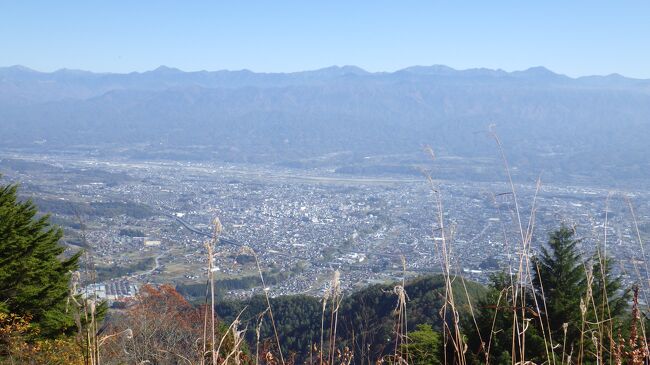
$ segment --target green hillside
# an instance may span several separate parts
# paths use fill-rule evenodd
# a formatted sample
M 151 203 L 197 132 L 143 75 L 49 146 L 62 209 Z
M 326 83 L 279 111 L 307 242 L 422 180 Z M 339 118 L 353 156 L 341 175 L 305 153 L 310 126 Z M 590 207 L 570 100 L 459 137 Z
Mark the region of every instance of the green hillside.
M 394 327 L 397 319 L 394 313 L 398 299 L 394 292 L 394 287 L 400 283 L 373 285 L 362 290 L 345 295 L 341 303 L 337 331 L 340 344 L 351 348 L 358 357 L 362 354 L 372 359 L 380 358 L 394 349 Z M 296 353 L 299 359 L 309 356 L 310 345 L 319 343 L 321 334 L 322 299 L 303 295 L 295 295 L 271 298 L 271 304 L 284 354 Z M 445 285 L 444 278 L 440 275 L 423 276 L 406 282 L 405 289 L 408 296 L 407 307 L 408 327 L 414 329 L 420 324 L 428 324 L 438 331 L 442 328 L 442 319 L 439 313 L 443 303 Z M 247 339 L 252 346 L 256 341 L 255 329 L 259 314 L 265 311 L 267 304 L 264 296 L 259 295 L 247 300 L 222 302 L 217 307 L 218 314 L 228 324 L 241 312 L 242 327 L 248 325 Z M 469 314 L 468 300 L 460 276 L 453 283 L 453 288 L 459 310 L 464 314 Z M 486 293 L 486 288 L 477 283 L 466 281 L 467 292 L 473 304 Z M 260 342 L 273 339 L 273 330 L 269 321 L 265 319 L 260 332 Z M 325 332 L 329 333 L 329 321 L 325 320 Z M 329 308 L 327 316 L 329 320 Z

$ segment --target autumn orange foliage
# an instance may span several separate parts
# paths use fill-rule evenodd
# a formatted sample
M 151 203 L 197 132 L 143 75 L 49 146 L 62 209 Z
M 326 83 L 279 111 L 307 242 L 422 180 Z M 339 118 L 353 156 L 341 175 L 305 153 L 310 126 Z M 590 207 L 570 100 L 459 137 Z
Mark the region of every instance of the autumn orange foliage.
M 74 339 L 68 338 L 49 340 L 40 340 L 36 339 L 38 334 L 34 327 L 30 326 L 30 318 L 13 314 L 0 313 L 0 363 L 15 364 L 61 364 L 80 365 L 84 363 L 81 349 Z
M 120 333 L 130 328 L 131 337 L 118 336 L 105 342 L 100 350 L 102 355 L 102 364 L 140 363 L 148 361 L 159 364 L 191 363 L 196 364 L 211 364 L 211 355 L 203 352 L 203 338 L 206 308 L 194 306 L 186 300 L 170 285 L 163 285 L 156 287 L 149 285 L 144 285 L 134 300 L 127 304 L 127 309 L 113 318 L 110 326 L 106 329 L 106 333 Z M 216 348 L 221 343 L 222 357 L 226 350 L 232 348 L 232 336 L 221 335 L 217 339 Z M 245 362 L 247 356 L 241 353 L 239 361 Z M 221 329 L 218 333 L 226 333 Z

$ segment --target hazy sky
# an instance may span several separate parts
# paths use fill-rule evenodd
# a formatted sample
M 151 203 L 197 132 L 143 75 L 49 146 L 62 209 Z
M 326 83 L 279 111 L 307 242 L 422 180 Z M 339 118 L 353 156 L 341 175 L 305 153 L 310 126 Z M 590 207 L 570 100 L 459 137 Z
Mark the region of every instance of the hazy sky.
M 412 65 L 444 64 L 456 68 L 484 67 L 517 70 L 540 65 L 571 76 L 618 73 L 633 77 L 650 78 L 650 1 L 502 1 L 492 0 L 470 1 L 319 1 L 164 1 L 91 1 L 67 1 L 0 1 L 0 66 L 19 64 L 44 71 L 66 68 L 119 72 L 150 70 L 162 64 L 186 70 L 250 69 L 256 71 L 294 71 L 349 64 L 357 65 L 371 71 L 391 71 Z

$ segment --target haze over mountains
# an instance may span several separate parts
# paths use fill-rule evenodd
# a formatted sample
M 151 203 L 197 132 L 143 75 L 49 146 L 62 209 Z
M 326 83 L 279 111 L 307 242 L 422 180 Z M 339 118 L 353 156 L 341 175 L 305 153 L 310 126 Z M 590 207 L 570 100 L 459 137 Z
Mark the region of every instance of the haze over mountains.
M 334 167 L 355 167 L 367 165 L 367 157 L 376 155 L 381 166 L 417 163 L 423 159 L 422 145 L 431 145 L 441 158 L 461 157 L 478 165 L 485 159 L 497 157 L 495 145 L 488 135 L 488 125 L 494 124 L 514 165 L 534 175 L 542 171 L 561 181 L 563 175 L 574 174 L 594 181 L 647 179 L 650 175 L 650 80 L 632 79 L 617 75 L 570 78 L 540 67 L 514 72 L 484 69 L 456 70 L 445 66 L 413 67 L 390 73 L 371 73 L 354 66 L 335 67 L 295 73 L 256 73 L 249 71 L 186 72 L 162 66 L 150 72 L 121 74 L 99 73 L 71 70 L 42 73 L 19 66 L 0 68 L 0 148 L 36 149 L 41 150 L 88 149 L 130 157 L 200 159 L 278 163 L 301 167 L 329 164 Z

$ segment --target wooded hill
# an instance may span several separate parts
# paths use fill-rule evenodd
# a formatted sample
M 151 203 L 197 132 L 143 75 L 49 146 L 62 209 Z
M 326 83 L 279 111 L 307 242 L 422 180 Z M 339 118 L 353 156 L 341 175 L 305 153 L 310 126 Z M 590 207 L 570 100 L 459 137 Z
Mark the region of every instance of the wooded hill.
M 338 333 L 341 346 L 348 346 L 360 358 L 378 359 L 394 350 L 395 344 L 395 328 L 397 319 L 395 312 L 399 300 L 394 288 L 402 283 L 374 285 L 344 296 L 340 305 Z M 296 353 L 301 360 L 309 355 L 310 346 L 320 342 L 323 309 L 322 298 L 303 295 L 272 297 L 270 301 L 278 332 L 281 337 L 281 345 L 285 354 Z M 439 312 L 444 302 L 445 279 L 440 275 L 419 277 L 406 282 L 404 288 L 408 296 L 406 316 L 409 328 L 415 330 L 417 325 L 426 324 L 431 325 L 438 333 L 442 328 L 442 320 Z M 259 295 L 247 300 L 222 302 L 217 305 L 217 313 L 226 323 L 230 323 L 241 313 L 242 327 L 247 326 L 246 336 L 250 344 L 256 344 L 256 335 L 255 331 L 259 314 L 266 310 L 267 304 L 264 296 Z M 455 294 L 458 299 L 458 309 L 469 316 L 469 308 L 462 278 L 458 277 L 453 286 Z M 465 281 L 467 292 L 472 301 L 482 298 L 487 289 L 476 282 Z M 267 320 L 262 323 L 260 334 L 260 341 L 273 341 L 274 335 L 271 323 Z M 329 333 L 330 319 L 328 306 L 325 319 L 324 332 Z

